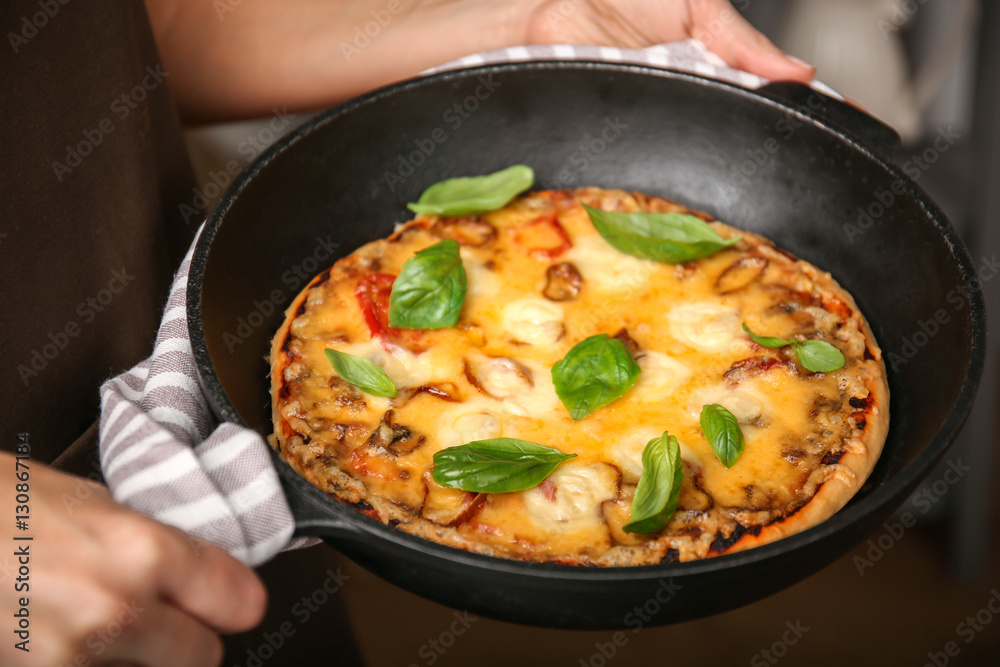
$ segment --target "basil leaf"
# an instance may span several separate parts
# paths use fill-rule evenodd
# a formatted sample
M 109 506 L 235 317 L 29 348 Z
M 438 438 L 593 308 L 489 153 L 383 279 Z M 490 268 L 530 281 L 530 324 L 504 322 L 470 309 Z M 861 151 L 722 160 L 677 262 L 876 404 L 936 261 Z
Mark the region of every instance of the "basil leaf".
M 831 344 L 820 340 L 807 340 L 802 342 L 792 342 L 791 346 L 803 367 L 813 372 L 831 372 L 842 368 L 847 361 L 841 351 Z
M 374 363 L 366 359 L 346 353 L 330 349 L 324 349 L 325 354 L 329 362 L 338 375 L 345 380 L 374 396 L 393 397 L 397 394 L 396 387 L 390 378 Z
M 441 486 L 474 492 L 491 493 L 504 493 L 530 489 L 542 482 L 560 462 L 573 458 L 577 454 L 565 454 L 553 448 L 513 438 L 497 438 L 474 441 L 464 445 L 444 449 L 434 453 L 432 477 Z
M 736 243 L 741 237 L 727 240 L 722 238 L 707 224 L 693 215 L 672 213 L 610 212 L 583 205 L 596 229 L 609 244 L 626 254 L 667 263 L 681 263 L 703 257 Z
M 448 179 L 432 185 L 423 192 L 417 202 L 406 204 L 410 210 L 420 215 L 440 215 L 451 216 L 481 214 L 501 208 L 517 195 L 531 187 L 534 181 L 534 172 L 530 167 L 523 165 L 516 165 L 484 176 Z
M 700 423 L 702 431 L 720 460 L 726 468 L 730 468 L 737 462 L 744 450 L 744 437 L 736 418 L 728 409 L 718 404 L 710 404 L 703 406 L 700 416 Z
M 765 347 L 773 349 L 787 346 L 791 346 L 802 366 L 812 372 L 830 372 L 841 369 L 846 363 L 846 359 L 840 350 L 831 344 L 824 341 L 816 340 L 797 341 L 771 337 L 759 337 L 752 333 L 745 323 L 742 323 L 743 329 L 753 341 Z
M 598 334 L 582 341 L 572 348 L 565 357 L 554 365 L 551 372 L 556 393 L 574 420 L 580 420 L 598 408 L 610 403 L 624 394 L 637 380 L 640 368 L 622 342 L 605 334 Z
M 764 337 L 755 335 L 747 326 L 744 322 L 742 328 L 754 342 L 766 348 L 775 349 L 789 345 L 792 342 L 776 337 Z
M 446 239 L 418 252 L 405 262 L 393 285 L 390 295 L 388 326 L 411 329 L 434 329 L 452 327 L 457 323 L 466 293 L 466 275 L 459 252 L 459 245 L 455 240 Z
M 675 437 L 664 431 L 663 435 L 648 442 L 642 453 L 642 462 L 643 470 L 637 486 L 631 509 L 631 521 L 622 527 L 625 532 L 649 534 L 658 532 L 665 527 L 677 508 L 683 477 L 683 464 L 681 459 L 679 443 Z

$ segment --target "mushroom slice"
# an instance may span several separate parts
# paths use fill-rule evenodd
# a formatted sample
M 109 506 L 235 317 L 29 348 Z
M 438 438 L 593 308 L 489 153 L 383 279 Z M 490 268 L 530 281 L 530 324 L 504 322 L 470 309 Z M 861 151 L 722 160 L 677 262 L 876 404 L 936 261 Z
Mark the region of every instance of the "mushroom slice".
M 715 282 L 716 289 L 723 294 L 742 289 L 758 278 L 768 266 L 768 259 L 760 256 L 751 256 L 739 259 L 728 266 L 718 277 Z
M 496 229 L 489 223 L 476 215 L 475 217 L 442 217 L 435 222 L 431 230 L 435 234 L 442 237 L 455 240 L 462 245 L 477 247 L 485 245 L 496 236 Z
M 546 272 L 546 283 L 542 293 L 545 297 L 553 301 L 565 301 L 575 298 L 583 288 L 583 278 L 575 266 L 568 261 L 550 265 Z
M 382 451 L 394 456 L 406 454 L 421 446 L 425 441 L 425 436 L 415 434 L 407 427 L 394 423 L 394 410 L 387 410 L 381 421 L 372 432 L 365 444 L 370 448 Z

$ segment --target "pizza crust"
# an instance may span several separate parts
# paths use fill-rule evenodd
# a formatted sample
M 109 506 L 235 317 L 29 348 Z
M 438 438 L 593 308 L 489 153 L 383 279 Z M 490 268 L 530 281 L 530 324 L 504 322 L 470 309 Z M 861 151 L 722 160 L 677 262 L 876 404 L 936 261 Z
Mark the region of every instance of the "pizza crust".
M 855 420 L 854 427 L 840 427 L 845 434 L 796 486 L 785 505 L 725 509 L 697 480 L 712 466 L 703 453 L 691 453 L 680 510 L 662 534 L 651 537 L 622 533 L 635 483 L 619 459 L 609 465 L 620 471 L 611 498 L 599 502 L 568 538 L 560 521 L 551 524 L 552 536 L 504 524 L 504 511 L 524 522 L 527 509 L 522 494 L 446 496 L 424 468 L 409 466 L 407 455 L 383 449 L 370 456 L 378 422 L 390 433 L 409 433 L 406 440 L 442 438 L 431 422 L 398 424 L 390 403 L 331 385 L 344 405 L 337 414 L 338 438 L 323 438 L 323 429 L 330 431 L 329 404 L 313 395 L 303 403 L 301 387 L 309 383 L 310 373 L 333 372 L 306 362 L 297 328 L 306 336 L 318 317 L 313 311 L 325 299 L 337 302 L 340 311 L 323 344 L 340 345 L 338 336 L 356 345 L 367 335 L 362 324 L 340 322 L 357 308 L 350 297 L 354 284 L 390 266 L 398 267 L 405 255 L 443 236 L 463 242 L 463 262 L 481 286 L 493 278 L 482 248 L 506 241 L 503 211 L 490 217 L 498 229 L 480 219 L 420 218 L 399 228 L 391 237 L 364 246 L 312 280 L 286 310 L 286 318 L 273 340 L 271 351 L 272 445 L 309 481 L 375 519 L 421 537 L 467 551 L 509 558 L 607 566 L 626 566 L 711 557 L 769 543 L 818 524 L 842 508 L 864 483 L 878 459 L 888 428 L 888 392 L 881 352 L 854 300 L 828 275 L 778 249 L 767 239 L 711 221 L 722 236 L 743 235 L 733 250 L 756 260 L 746 262 L 748 274 L 758 265 L 789 273 L 777 281 L 794 294 L 774 296 L 776 304 L 803 301 L 800 320 L 806 323 L 813 312 L 830 326 L 832 341 L 845 348 L 852 370 L 842 381 L 840 400 L 859 401 L 862 386 L 867 393 L 863 407 L 829 411 Z M 689 212 L 711 222 L 710 217 L 664 199 L 588 187 L 580 190 L 532 193 L 511 205 L 522 218 L 555 209 L 562 215 L 580 201 L 606 208 L 634 207 L 639 210 Z M 597 276 L 613 290 L 645 290 L 642 277 L 654 269 L 624 254 L 612 262 L 593 260 L 586 254 L 604 241 L 577 237 L 571 251 L 551 260 L 570 259 L 587 281 Z M 454 370 L 454 383 L 431 382 L 429 394 L 411 397 L 429 411 L 455 408 L 441 397 L 455 393 L 457 406 L 495 405 L 495 397 Z M 451 334 L 431 332 L 418 341 L 412 336 L 398 344 L 425 347 L 399 361 L 370 347 L 362 348 L 391 368 L 400 364 L 420 377 L 421 366 Z M 460 323 L 466 354 L 478 354 L 475 344 L 490 327 L 479 321 Z M 512 394 L 501 401 L 505 407 L 545 403 L 541 389 L 532 385 L 524 398 Z M 582 340 L 588 332 L 568 318 L 552 344 L 564 336 Z M 697 273 L 698 266 L 678 265 L 669 268 L 679 282 Z M 770 350 L 765 357 L 784 364 L 779 371 L 794 376 L 795 363 Z M 541 277 L 532 284 L 532 300 L 544 291 Z M 746 276 L 729 274 L 725 286 L 738 285 Z M 512 340 L 510 350 L 543 343 Z M 515 246 L 507 244 L 497 259 L 503 261 Z M 711 309 L 699 302 L 692 307 L 697 314 Z M 498 321 L 510 321 L 507 311 L 498 311 Z M 727 382 L 729 389 L 753 383 Z M 572 304 L 554 303 L 571 313 Z M 545 525 L 545 516 L 530 520 Z M 376 489 L 390 490 L 384 498 Z M 804 293 L 794 290 L 811 284 Z M 545 408 L 557 413 L 560 405 Z

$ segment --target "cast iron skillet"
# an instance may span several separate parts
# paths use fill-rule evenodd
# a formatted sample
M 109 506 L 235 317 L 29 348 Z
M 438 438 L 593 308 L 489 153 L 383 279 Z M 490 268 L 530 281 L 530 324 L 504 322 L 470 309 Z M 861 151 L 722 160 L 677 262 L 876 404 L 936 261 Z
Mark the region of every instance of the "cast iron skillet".
M 204 388 L 219 418 L 271 433 L 266 356 L 285 307 L 310 275 L 410 217 L 403 205 L 443 178 L 486 173 L 520 162 L 537 170 L 536 187 L 572 187 L 585 184 L 632 189 L 665 196 L 777 241 L 783 248 L 831 272 L 856 297 L 890 363 L 891 425 L 883 456 L 860 493 L 835 517 L 805 532 L 759 548 L 703 561 L 636 568 L 605 569 L 522 563 L 474 555 L 406 535 L 370 519 L 312 487 L 275 456 L 275 462 L 295 516 L 297 535 L 318 535 L 358 563 L 399 586 L 442 603 L 506 621 L 561 628 L 632 628 L 689 620 L 752 602 L 801 580 L 843 555 L 900 505 L 943 454 L 967 416 L 982 369 L 985 337 L 983 304 L 968 252 L 938 207 L 878 151 L 892 149 L 895 134 L 852 109 L 792 84 L 752 91 L 695 76 L 634 66 L 567 62 L 507 64 L 441 74 L 384 88 L 329 110 L 273 147 L 241 175 L 214 210 L 198 243 L 190 275 L 188 309 L 191 340 Z M 824 117 L 855 127 L 854 134 Z

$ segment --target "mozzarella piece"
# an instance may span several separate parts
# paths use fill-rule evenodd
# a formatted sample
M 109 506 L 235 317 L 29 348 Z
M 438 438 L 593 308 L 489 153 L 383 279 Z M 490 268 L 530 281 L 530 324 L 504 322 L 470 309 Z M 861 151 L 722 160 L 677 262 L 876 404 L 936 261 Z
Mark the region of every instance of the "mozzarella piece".
M 697 302 L 676 306 L 667 313 L 666 318 L 670 334 L 679 341 L 693 348 L 710 352 L 720 352 L 732 349 L 733 344 L 740 344 L 739 338 L 742 334 L 741 321 L 737 310 L 712 302 Z
M 522 493 L 522 497 L 529 516 L 535 524 L 549 531 L 564 533 L 602 524 L 600 504 L 617 496 L 617 474 L 611 466 L 597 464 L 583 464 L 563 463 L 542 484 L 554 486 L 554 500 L 541 485 Z
M 522 363 L 531 370 L 534 378 L 534 384 L 508 396 L 503 402 L 503 409 L 508 413 L 513 415 L 548 419 L 555 412 L 563 408 L 555 390 L 551 376 L 551 372 L 536 363 L 526 361 Z
M 612 445 L 609 452 L 610 457 L 622 472 L 622 478 L 625 483 L 637 484 L 642 473 L 642 452 L 649 441 L 662 436 L 663 431 L 650 427 L 642 427 L 628 433 Z M 700 463 L 698 455 L 690 448 L 678 439 L 682 459 L 692 465 L 697 467 Z
M 476 299 L 488 300 L 496 297 L 501 289 L 501 282 L 498 278 L 496 271 L 490 270 L 475 256 L 470 248 L 462 246 L 460 250 L 460 255 L 467 278 L 467 300 Z
M 478 381 L 485 391 L 494 397 L 502 399 L 526 390 L 530 390 L 532 383 L 521 368 L 513 360 L 503 357 L 498 358 L 490 358 L 476 368 Z
M 743 382 L 737 389 L 732 389 L 724 385 L 700 389 L 692 393 L 692 402 L 687 409 L 694 415 L 700 415 L 703 405 L 714 404 L 719 404 L 731 412 L 740 424 L 748 425 L 756 423 L 762 418 L 766 418 L 768 401 L 767 397 L 757 390 L 748 382 Z
M 537 345 L 551 345 L 561 338 L 565 330 L 563 319 L 564 315 L 562 307 L 555 303 L 541 298 L 527 298 L 512 302 L 503 309 L 503 326 L 517 340 Z
M 491 409 L 482 401 L 471 401 L 444 412 L 439 420 L 437 431 L 437 438 L 441 448 L 451 447 L 466 444 L 473 441 L 501 437 L 503 429 L 500 415 Z
M 522 360 L 519 364 L 531 379 L 530 383 L 521 368 L 511 360 L 506 358 L 484 358 L 474 359 L 472 365 L 477 379 L 485 391 L 498 401 L 495 409 L 506 415 L 545 418 L 560 407 L 560 403 L 552 382 L 550 371 L 539 364 L 528 360 Z
M 645 284 L 660 266 L 658 262 L 631 256 L 617 250 L 598 234 L 575 236 L 573 247 L 563 256 L 576 266 L 589 289 L 612 291 L 620 291 L 637 288 Z
M 653 351 L 647 351 L 636 360 L 641 370 L 637 382 L 631 391 L 644 400 L 661 400 L 670 396 L 694 373 L 688 366 L 664 353 Z

